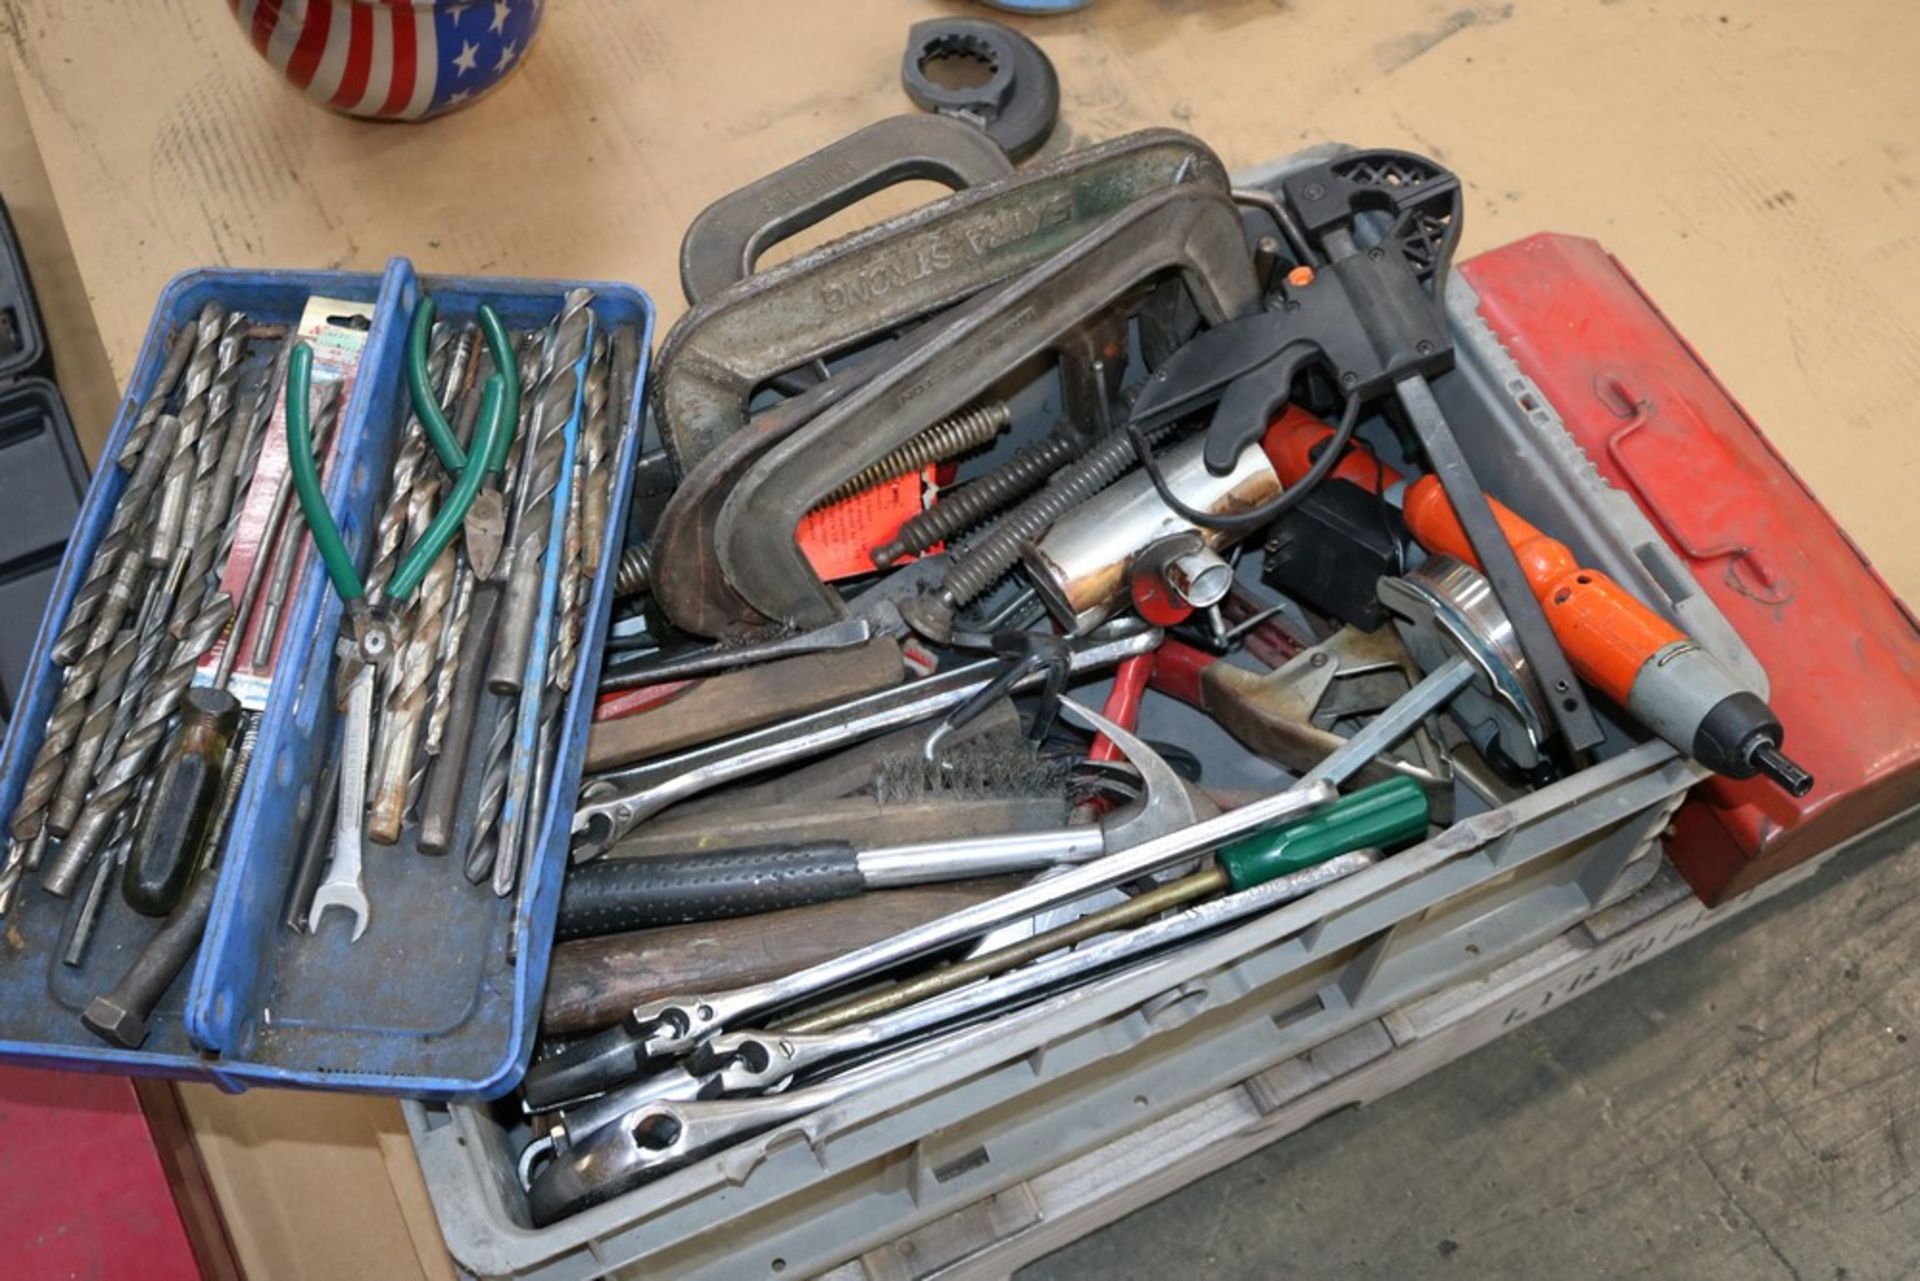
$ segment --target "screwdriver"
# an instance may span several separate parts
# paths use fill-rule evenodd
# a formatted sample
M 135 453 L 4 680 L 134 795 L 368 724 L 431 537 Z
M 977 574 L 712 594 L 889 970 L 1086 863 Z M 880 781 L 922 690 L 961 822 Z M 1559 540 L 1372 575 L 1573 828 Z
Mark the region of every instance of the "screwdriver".
M 782 1022 L 781 1031 L 808 1033 L 830 1030 L 937 995 L 1117 929 L 1134 926 L 1181 907 L 1224 892 L 1239 892 L 1327 864 L 1341 855 L 1392 850 L 1425 836 L 1431 814 L 1425 792 L 1413 779 L 1395 778 L 1355 790 L 1302 820 L 1242 838 L 1215 851 L 1211 866 L 1146 889 L 1118 904 L 1099 909 L 1022 940 Z
M 1503 504 L 1490 499 L 1492 510 L 1576 673 L 1666 742 L 1716 773 L 1740 780 L 1762 775 L 1793 796 L 1804 796 L 1814 785 L 1814 777 L 1781 750 L 1785 734 L 1776 713 L 1712 654 L 1601 571 L 1581 566 L 1570 548 L 1544 534 Z M 1425 549 L 1479 565 L 1438 479 L 1429 474 L 1407 486 L 1401 503 L 1408 528 Z M 1289 407 L 1270 427 L 1262 446 L 1286 484 L 1304 475 L 1319 447 L 1334 430 L 1299 407 Z M 1357 444 L 1330 474 L 1381 494 L 1402 482 L 1400 475 Z

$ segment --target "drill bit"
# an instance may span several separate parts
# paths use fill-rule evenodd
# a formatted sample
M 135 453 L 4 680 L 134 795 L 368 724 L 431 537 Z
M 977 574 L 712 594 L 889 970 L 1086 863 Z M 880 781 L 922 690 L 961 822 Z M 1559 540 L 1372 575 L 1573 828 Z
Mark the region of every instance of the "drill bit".
M 195 345 L 197 325 L 179 325 L 171 333 L 162 367 L 154 386 L 144 401 L 117 455 L 116 464 L 122 471 L 133 472 L 144 455 L 144 450 L 163 410 L 178 383 Z M 208 307 L 217 308 L 218 304 L 209 303 Z
M 500 860 L 501 852 L 499 826 L 508 786 L 509 761 L 516 720 L 514 709 L 508 705 L 494 721 L 486 747 L 485 762 L 475 809 L 476 818 L 465 868 L 468 879 L 476 885 L 487 880 Z
M 159 490 L 156 512 L 146 548 L 147 563 L 156 569 L 167 564 L 183 532 L 193 481 L 202 470 L 198 464 L 204 453 L 199 444 L 208 420 L 209 401 L 215 378 L 224 374 L 229 363 L 238 360 L 241 343 L 226 342 L 230 329 L 243 333 L 246 323 L 244 316 L 223 314 L 217 324 L 198 328 L 194 353 L 185 371 L 182 404 L 178 416 L 181 431 Z M 204 470 L 211 470 L 210 460 Z
M 234 497 L 240 464 L 247 449 L 245 426 L 236 431 L 235 369 L 221 372 L 209 394 L 209 424 L 202 441 L 219 440 L 218 456 L 195 487 L 184 532 L 190 536 L 190 549 L 183 580 L 192 591 L 205 592 L 216 582 L 235 508 Z M 178 640 L 187 619 L 176 619 L 173 634 Z
M 252 566 L 255 571 L 268 562 L 271 547 L 271 569 L 265 580 L 260 623 L 254 635 L 249 664 L 253 670 L 263 670 L 274 651 L 274 644 L 299 551 L 303 543 L 301 513 L 292 503 L 294 489 L 290 477 L 282 477 Z M 339 382 L 327 381 L 313 387 L 315 402 L 312 430 L 316 455 L 325 457 L 340 411 Z M 242 638 L 238 633 L 230 643 L 237 646 Z M 273 536 L 276 529 L 281 530 L 277 539 Z
M 568 568 L 567 543 L 578 462 L 582 392 L 593 324 L 591 313 L 585 311 L 586 290 L 571 292 L 568 306 L 579 300 L 586 333 L 570 342 L 563 333 L 558 345 L 562 354 L 574 353 L 570 373 L 558 371 L 554 383 L 562 388 L 571 382 L 578 394 L 563 401 L 556 392 L 543 399 L 542 415 L 556 419 L 560 456 L 554 474 L 553 488 L 541 497 L 540 490 L 547 482 L 538 450 L 546 445 L 545 436 L 526 464 L 535 471 L 529 494 L 548 508 L 546 541 L 535 570 L 534 610 L 530 615 L 526 650 L 544 663 L 529 674 L 536 685 L 518 691 L 520 730 L 533 733 L 530 758 L 516 750 L 500 825 L 493 879 L 494 892 L 503 898 L 525 881 L 520 869 L 527 862 L 540 830 L 540 790 L 544 786 L 545 764 L 554 746 L 560 699 L 557 675 L 563 663 L 571 669 L 573 641 L 568 639 L 566 612 L 573 613 L 573 635 L 577 637 L 579 622 L 568 585 L 577 586 L 577 574 Z M 549 606 L 543 584 L 553 581 L 554 596 Z M 515 574 L 519 575 L 523 563 L 516 559 Z
M 466 631 L 471 620 L 476 583 L 470 567 L 462 560 L 456 579 L 452 605 L 448 613 L 434 668 L 434 681 L 429 702 L 422 748 L 426 756 L 436 758 L 440 756 L 451 711 L 455 678 L 463 650 Z
M 92 778 L 142 648 L 141 641 L 164 635 L 153 616 L 161 612 L 159 591 L 150 592 L 139 619 L 119 634 L 107 657 L 49 812 L 46 825 L 58 836 L 70 830 L 91 785 Z
M 584 458 L 587 492 L 582 499 L 581 532 L 583 555 L 579 561 L 580 572 L 590 577 L 597 575 L 611 491 L 612 472 L 607 460 L 611 441 L 610 391 L 612 347 L 603 335 L 595 338 L 583 396 L 583 423 L 580 448 Z
M 578 289 L 568 292 L 551 347 L 551 373 L 535 394 L 534 439 L 528 442 L 522 464 L 522 497 L 514 516 L 506 594 L 489 672 L 489 687 L 497 693 L 517 694 L 524 684 L 537 618 L 546 553 L 555 517 L 555 490 L 560 486 L 567 447 L 567 429 L 577 410 L 581 387 L 581 362 L 588 352 L 591 291 Z
M 518 853 L 518 882 L 523 893 L 541 832 L 549 763 L 557 748 L 561 710 L 574 681 L 575 653 L 582 628 L 582 615 L 578 600 L 580 586 L 581 532 L 583 517 L 584 459 L 576 459 L 561 552 L 561 576 L 557 588 L 555 627 L 537 723 L 538 728 L 533 777 L 525 795 L 524 848 Z M 502 869 L 514 870 L 512 859 L 495 862 L 495 892 L 503 894 L 513 886 L 511 880 L 502 888 Z
M 4 859 L 0 864 L 0 921 L 4 920 L 10 911 L 14 897 L 25 871 L 25 856 L 27 843 L 16 838 L 9 838 Z
M 71 667 L 85 652 L 109 638 L 120 627 L 118 618 L 95 627 L 97 616 L 111 594 L 123 612 L 132 595 L 130 585 L 115 593 L 114 589 L 123 561 L 134 560 L 145 566 L 144 556 L 133 546 L 180 431 L 177 419 L 163 416 L 152 439 L 152 447 L 133 472 L 121 496 L 52 648 L 53 661 L 64 667 Z
M 275 407 L 281 401 L 286 371 L 298 334 L 290 331 L 278 348 L 272 365 L 255 388 L 250 389 L 248 404 L 243 416 L 244 444 L 236 475 L 235 512 L 244 508 L 245 495 L 250 493 Z M 226 564 L 239 529 L 239 522 L 230 519 L 223 533 L 219 556 L 220 563 Z
M 451 542 L 435 559 L 409 609 L 404 639 L 390 673 L 391 686 L 385 700 L 367 831 L 368 839 L 380 844 L 393 844 L 399 840 L 427 698 L 427 685 L 450 598 L 456 552 Z
M 387 682 L 375 750 L 366 838 L 378 844 L 395 844 L 399 839 L 410 793 L 413 769 L 434 663 L 453 593 L 458 551 L 450 541 L 434 560 L 394 627 L 395 660 L 384 675 Z M 388 509 L 402 508 L 408 540 L 419 540 L 431 523 L 441 494 L 438 470 L 423 463 L 408 476 L 409 490 L 403 495 L 397 489 Z M 443 411 L 460 390 L 449 381 L 439 392 Z M 463 410 L 477 412 L 477 391 L 465 390 Z M 470 330 L 461 340 L 468 353 L 472 351 L 473 335 Z M 458 357 L 461 374 L 465 372 L 467 357 Z M 459 415 L 470 426 L 474 412 Z
M 575 462 L 569 494 L 567 517 L 563 532 L 560 581 L 557 586 L 556 628 L 549 658 L 549 684 L 564 693 L 572 688 L 576 663 L 575 654 L 583 627 L 582 590 L 584 503 L 582 491 L 585 487 L 586 471 L 584 459 Z
M 59 898 L 70 895 L 90 856 L 107 836 L 114 819 L 130 801 L 162 741 L 170 721 L 201 658 L 224 631 L 234 612 L 233 598 L 224 592 L 218 592 L 195 613 L 183 639 L 176 641 L 166 668 L 157 676 L 127 732 L 58 854 L 41 869 L 42 886 Z
M 420 500 L 417 482 L 425 474 L 430 485 L 434 481 L 427 466 L 428 440 L 417 415 L 409 414 L 394 463 L 389 498 L 376 526 L 374 556 L 365 581 L 369 597 L 379 598 L 397 565 Z M 448 409 L 452 392 L 462 375 L 473 340 L 471 329 L 456 338 L 453 328 L 443 325 L 434 327 L 428 360 L 429 384 L 434 387 L 443 413 Z M 459 374 L 452 370 L 458 352 Z M 416 535 L 424 525 L 423 521 L 412 529 Z
M 145 564 L 132 545 L 131 521 L 122 540 L 110 553 L 108 546 L 120 526 L 119 513 L 100 551 L 128 566 L 124 571 L 117 564 L 100 599 L 105 601 L 76 660 L 67 670 L 61 693 L 48 720 L 42 742 L 10 822 L 10 834 L 21 840 L 30 840 L 42 830 L 47 810 L 68 769 L 68 756 L 86 718 L 89 705 L 108 658 L 110 642 L 119 629 Z M 167 419 L 153 438 L 153 455 L 140 466 L 127 494 L 143 482 L 150 495 L 159 464 L 163 463 L 174 431 Z M 104 557 L 97 553 L 96 566 Z

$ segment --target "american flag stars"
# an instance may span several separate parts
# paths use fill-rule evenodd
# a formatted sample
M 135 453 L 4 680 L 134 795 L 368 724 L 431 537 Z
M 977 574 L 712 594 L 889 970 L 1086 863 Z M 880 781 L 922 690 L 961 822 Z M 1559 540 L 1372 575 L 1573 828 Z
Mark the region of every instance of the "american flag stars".
M 307 96 L 345 113 L 372 118 L 418 120 L 462 104 L 495 86 L 521 58 L 543 14 L 540 0 L 487 0 L 483 3 L 409 0 L 228 0 L 229 7 L 259 53 Z

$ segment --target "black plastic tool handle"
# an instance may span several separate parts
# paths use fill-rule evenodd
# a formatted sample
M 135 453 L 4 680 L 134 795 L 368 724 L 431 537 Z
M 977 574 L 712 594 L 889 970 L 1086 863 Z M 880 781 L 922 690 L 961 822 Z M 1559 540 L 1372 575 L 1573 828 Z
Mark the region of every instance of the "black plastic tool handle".
M 111 1044 L 130 1049 L 138 1048 L 147 1038 L 149 1021 L 159 1000 L 197 952 L 210 916 L 218 877 L 209 869 L 197 877 L 186 899 L 137 956 L 127 973 L 111 992 L 95 997 L 81 1016 L 85 1026 Z
M 866 888 L 854 846 L 844 842 L 822 842 L 665 857 L 603 858 L 572 869 L 564 885 L 556 937 L 561 941 L 663 926 L 750 915 L 826 902 L 859 894 Z

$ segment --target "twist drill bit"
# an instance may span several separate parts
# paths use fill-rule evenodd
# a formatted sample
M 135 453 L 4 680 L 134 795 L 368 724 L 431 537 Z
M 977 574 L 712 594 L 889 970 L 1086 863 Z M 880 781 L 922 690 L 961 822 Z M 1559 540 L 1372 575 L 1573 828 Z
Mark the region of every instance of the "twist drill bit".
M 113 592 L 124 561 L 132 560 L 144 567 L 144 557 L 134 545 L 179 433 L 178 420 L 163 416 L 151 442 L 151 448 L 136 467 L 121 496 L 51 651 L 56 664 L 71 667 L 85 652 L 109 638 L 119 628 L 119 618 L 95 625 L 104 602 L 113 594 L 124 617 L 125 603 L 131 600 L 131 586 Z
M 584 553 L 578 562 L 580 572 L 592 578 L 598 572 L 601 546 L 611 494 L 611 469 L 607 461 L 611 434 L 610 395 L 612 348 L 604 336 L 596 335 L 583 394 L 583 424 L 580 443 L 587 492 L 581 500 L 580 535 Z
M 247 447 L 244 425 L 236 431 L 237 409 L 233 371 L 223 371 L 209 396 L 209 426 L 204 439 L 219 438 L 218 457 L 202 482 L 196 485 L 187 525 L 192 538 L 183 581 L 192 591 L 205 593 L 216 583 L 232 521 L 238 472 Z M 182 635 L 188 618 L 176 618 L 171 631 L 177 640 Z
M 176 642 L 167 666 L 156 678 L 134 720 L 58 854 L 42 867 L 42 886 L 57 897 L 70 896 L 87 861 L 108 834 L 115 817 L 132 798 L 146 772 L 200 660 L 225 629 L 234 611 L 233 598 L 219 591 L 197 613 L 184 638 Z
M 489 687 L 497 693 L 516 694 L 523 686 L 535 631 L 546 550 L 555 516 L 554 501 L 565 459 L 567 427 L 575 412 L 581 388 L 580 364 L 588 349 L 591 292 L 579 288 L 568 293 L 550 349 L 551 373 L 535 394 L 534 440 L 528 442 L 522 464 L 522 498 L 516 510 L 509 551 L 510 563 L 500 625 L 489 671 Z
M 98 759 L 111 761 L 140 706 L 154 674 L 175 642 L 169 635 L 167 626 L 184 577 L 185 557 L 179 554 L 167 573 L 153 586 L 148 606 L 143 606 L 139 646 L 110 727 L 103 739 L 98 754 Z
M 237 473 L 234 509 L 236 516 L 244 505 L 244 496 L 251 491 L 275 406 L 283 399 L 282 390 L 292 349 L 298 338 L 297 332 L 290 332 L 278 347 L 272 367 L 249 392 L 247 408 L 243 411 L 244 443 Z M 229 520 L 223 532 L 218 561 L 223 565 L 228 561 L 239 527 L 238 521 Z
M 394 844 L 399 840 L 411 789 L 415 757 L 428 695 L 428 686 L 452 597 L 458 552 L 450 541 L 432 563 L 393 629 L 397 659 L 384 674 L 387 684 L 375 752 L 366 837 L 377 844 Z M 409 476 L 410 490 L 404 497 L 396 493 L 393 505 L 403 506 L 408 540 L 419 540 L 431 523 L 440 499 L 438 470 L 423 463 Z M 461 417 L 469 432 L 477 410 L 478 389 L 467 387 Z M 470 330 L 461 341 L 465 351 L 456 355 L 460 374 L 464 376 L 474 337 Z M 461 391 L 451 380 L 439 393 L 443 411 Z
M 195 559 L 210 567 L 219 547 L 219 531 L 223 527 L 242 442 L 235 439 L 236 393 L 240 373 L 239 362 L 245 351 L 246 317 L 235 314 L 219 342 L 216 359 L 216 374 L 206 399 L 205 419 L 197 446 L 180 536 L 180 545 L 193 546 L 206 542 L 205 554 L 196 553 Z
M 162 367 L 154 386 L 142 404 L 117 456 L 116 463 L 121 470 L 131 472 L 143 458 L 145 448 L 169 398 L 177 385 L 195 345 L 197 325 L 180 325 L 171 334 Z
M 114 553 L 127 568 L 116 567 L 101 608 L 78 659 L 68 669 L 60 695 L 46 725 L 44 736 L 8 828 L 17 839 L 30 840 L 43 830 L 47 810 L 68 771 L 68 757 L 85 722 L 91 700 L 109 656 L 109 646 L 123 619 L 145 565 L 129 539 Z M 153 440 L 154 456 L 143 463 L 128 491 L 145 479 L 150 494 L 156 467 L 164 461 L 173 429 L 165 419 Z
M 516 719 L 513 707 L 500 708 L 501 714 L 494 721 L 486 747 L 485 762 L 475 808 L 475 823 L 464 871 L 469 880 L 477 885 L 488 879 L 501 856 L 499 825 L 508 786 L 509 760 Z
M 453 601 L 439 647 L 421 751 L 428 757 L 437 758 L 441 755 L 448 721 L 451 715 L 455 679 L 463 650 L 466 632 L 472 617 L 472 608 L 476 585 L 471 569 L 463 563 L 456 577 Z
M 160 591 L 151 592 L 138 620 L 119 634 L 106 659 L 47 818 L 47 825 L 57 836 L 69 831 L 83 803 L 130 680 L 136 675 L 136 661 L 143 649 L 143 640 L 152 645 L 163 634 L 154 616 L 162 612 Z M 144 680 L 144 670 L 137 673 Z
M 451 543 L 435 559 L 410 607 L 405 640 L 391 674 L 392 686 L 387 696 L 367 830 L 367 838 L 381 844 L 393 844 L 399 839 L 412 778 L 413 762 L 426 706 L 428 682 L 452 592 L 455 549 Z
M 7 845 L 4 861 L 0 863 L 0 921 L 7 916 L 25 870 L 25 857 L 26 843 L 18 839 L 10 838 Z
M 572 688 L 576 663 L 575 654 L 583 627 L 582 588 L 584 501 L 582 492 L 586 476 L 585 460 L 576 460 L 569 495 L 567 518 L 563 533 L 560 581 L 557 586 L 556 629 L 549 657 L 549 683 L 563 693 Z
M 232 319 L 244 328 L 244 318 L 230 318 L 222 310 L 211 325 L 206 322 L 213 308 L 203 309 L 192 356 L 185 371 L 180 412 L 180 433 L 160 488 L 156 513 L 145 552 L 149 566 L 163 568 L 171 558 L 186 515 L 191 480 L 194 476 L 200 438 L 207 421 L 208 402 L 224 351 L 233 351 L 222 341 Z
M 429 485 L 435 483 L 426 464 L 428 456 L 428 440 L 417 415 L 409 414 L 400 447 L 395 459 L 389 499 L 376 526 L 374 557 L 365 582 L 370 596 L 379 597 L 398 565 L 403 544 L 411 526 L 416 536 L 425 523 L 414 524 L 419 498 L 418 480 L 425 474 Z M 443 412 L 449 407 L 450 394 L 458 378 L 450 369 L 457 350 L 471 350 L 472 336 L 470 331 L 456 338 L 452 327 L 441 325 L 434 328 L 428 360 L 429 384 L 434 387 Z M 459 362 L 464 370 L 464 355 Z
M 292 501 L 294 490 L 290 477 L 283 477 L 277 490 L 254 561 L 255 569 L 265 564 L 272 546 L 271 569 L 264 581 L 260 623 L 254 634 L 249 664 L 253 670 L 263 670 L 274 651 L 274 643 L 302 543 L 303 517 Z M 326 457 L 340 410 L 339 382 L 326 381 L 315 387 L 312 431 L 316 457 Z M 238 645 L 241 637 L 236 635 L 232 643 Z

